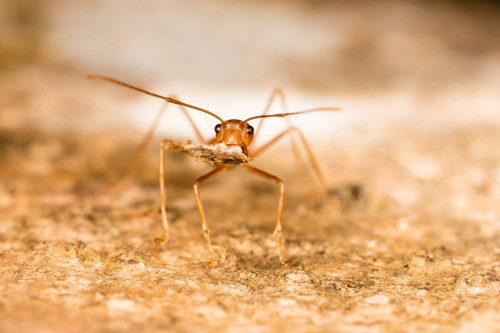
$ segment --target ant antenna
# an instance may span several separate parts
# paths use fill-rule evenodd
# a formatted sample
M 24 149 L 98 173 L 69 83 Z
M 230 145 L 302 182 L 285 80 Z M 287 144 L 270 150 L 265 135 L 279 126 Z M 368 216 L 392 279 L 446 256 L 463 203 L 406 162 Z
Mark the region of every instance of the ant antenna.
M 215 114 L 209 111 L 177 100 L 172 98 L 162 96 L 131 85 L 118 80 L 103 76 L 99 75 L 87 75 L 87 79 L 91 79 L 98 80 L 107 81 L 129 88 L 143 93 L 151 96 L 159 98 L 171 103 L 183 106 L 203 112 L 208 114 L 216 118 L 222 122 L 220 123 L 225 123 L 224 120 Z
M 305 113 L 323 111 L 337 111 L 341 110 L 340 108 L 336 107 L 331 107 L 327 108 L 317 108 L 300 111 L 295 112 L 285 113 L 266 115 L 260 115 L 251 117 L 243 121 L 245 122 L 245 123 L 251 120 L 258 119 L 258 118 L 279 117 L 285 117 L 291 115 L 301 114 Z

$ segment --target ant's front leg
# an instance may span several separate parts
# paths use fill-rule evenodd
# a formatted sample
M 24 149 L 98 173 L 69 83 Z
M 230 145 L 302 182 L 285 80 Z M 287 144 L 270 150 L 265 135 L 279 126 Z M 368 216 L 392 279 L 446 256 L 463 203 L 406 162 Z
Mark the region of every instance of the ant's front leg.
M 160 146 L 160 165 L 159 178 L 161 197 L 161 208 L 162 218 L 164 230 L 164 236 L 160 238 L 154 238 L 154 242 L 158 244 L 159 243 L 162 245 L 166 243 L 168 239 L 168 223 L 166 211 L 166 202 L 165 181 L 164 168 L 165 160 L 164 155 L 165 147 L 165 143 L 169 140 L 163 140 Z
M 210 238 L 210 231 L 209 231 L 201 201 L 198 189 L 198 186 L 204 181 L 219 174 L 220 173 L 228 169 L 228 165 L 220 165 L 208 173 L 198 178 L 194 183 L 194 191 L 196 198 L 198 208 L 201 216 L 204 235 L 207 242 L 209 257 L 206 263 L 210 267 L 213 263 L 213 251 Z
M 280 195 L 278 207 L 277 223 L 274 232 L 277 238 L 277 244 L 279 252 L 279 256 L 282 264 L 287 265 L 291 264 L 293 260 L 286 260 L 283 254 L 282 243 L 282 224 L 281 224 L 283 208 L 284 200 L 284 185 L 283 181 L 279 178 L 264 171 L 254 167 L 246 165 L 241 166 L 248 171 L 258 175 L 265 178 L 273 180 L 280 186 Z

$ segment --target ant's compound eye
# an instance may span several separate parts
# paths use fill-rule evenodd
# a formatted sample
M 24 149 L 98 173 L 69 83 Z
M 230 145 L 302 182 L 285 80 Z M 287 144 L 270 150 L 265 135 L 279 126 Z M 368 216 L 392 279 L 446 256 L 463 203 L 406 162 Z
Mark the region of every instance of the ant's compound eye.
M 247 129 L 247 133 L 250 135 L 252 135 L 254 132 L 254 128 L 250 125 L 248 125 Z
M 214 129 L 216 133 L 219 133 L 220 132 L 221 124 L 217 124 Z

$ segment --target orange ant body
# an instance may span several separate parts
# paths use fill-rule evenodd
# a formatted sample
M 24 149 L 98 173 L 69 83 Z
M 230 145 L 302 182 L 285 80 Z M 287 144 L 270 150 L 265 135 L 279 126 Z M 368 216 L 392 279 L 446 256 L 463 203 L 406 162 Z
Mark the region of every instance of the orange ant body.
M 327 191 L 326 181 L 307 141 L 300 131 L 295 127 L 290 127 L 260 147 L 249 151 L 249 147 L 261 126 L 263 118 L 280 117 L 319 111 L 336 111 L 341 109 L 335 107 L 310 109 L 296 112 L 288 112 L 277 114 L 267 114 L 274 98 L 279 95 L 285 105 L 283 92 L 279 89 L 274 90 L 263 114 L 243 120 L 234 119 L 224 120 L 215 114 L 209 111 L 180 101 L 171 97 L 165 97 L 108 77 L 96 75 L 88 75 L 89 79 L 108 81 L 164 100 L 167 102 L 179 105 L 193 127 L 199 140 L 210 146 L 224 144 L 228 147 L 239 147 L 243 156 L 255 158 L 285 136 L 293 132 L 297 133 L 307 153 L 313 169 L 323 187 Z M 281 179 L 260 169 L 247 165 L 247 160 L 240 160 L 235 162 L 217 162 L 213 170 L 198 178 L 194 183 L 194 191 L 199 211 L 201 216 L 204 235 L 207 242 L 209 257 L 207 262 L 208 266 L 213 264 L 213 251 L 210 238 L 210 232 L 207 224 L 198 189 L 199 185 L 204 181 L 221 173 L 235 164 L 239 165 L 248 171 L 265 178 L 275 181 L 280 187 L 280 193 L 276 226 L 274 232 L 276 236 L 280 260 L 285 265 L 290 264 L 290 260 L 285 259 L 282 248 L 281 223 L 284 198 L 284 184 Z M 201 135 L 184 107 L 204 112 L 218 119 L 220 123 L 215 126 L 216 137 L 208 143 Z M 166 210 L 166 201 L 164 169 L 164 151 L 169 149 L 170 140 L 163 140 L 160 146 L 160 173 L 161 211 L 164 230 L 164 237 L 154 239 L 156 243 L 166 244 L 168 237 L 168 224 Z M 139 147 L 133 161 L 137 162 L 151 138 L 162 114 L 161 110 Z M 261 118 L 257 131 L 247 121 Z M 135 172 L 138 163 L 132 163 L 128 173 L 129 176 Z

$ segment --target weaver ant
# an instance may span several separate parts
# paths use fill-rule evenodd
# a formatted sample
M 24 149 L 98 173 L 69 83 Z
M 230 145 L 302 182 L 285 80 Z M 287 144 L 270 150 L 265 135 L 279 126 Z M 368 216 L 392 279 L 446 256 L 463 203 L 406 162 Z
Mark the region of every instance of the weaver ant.
M 281 222 L 283 209 L 284 193 L 284 184 L 281 179 L 260 169 L 247 165 L 251 158 L 255 158 L 261 154 L 285 136 L 295 132 L 298 136 L 306 151 L 313 170 L 324 189 L 328 192 L 324 176 L 309 145 L 304 136 L 297 128 L 291 126 L 258 148 L 254 148 L 250 145 L 260 130 L 264 118 L 281 117 L 320 111 L 336 111 L 341 109 L 335 107 L 317 108 L 293 112 L 288 112 L 276 114 L 267 114 L 275 97 L 279 95 L 284 104 L 284 95 L 281 89 L 275 89 L 271 96 L 263 114 L 251 117 L 244 120 L 232 119 L 224 120 L 216 114 L 202 108 L 182 102 L 173 97 L 165 97 L 108 77 L 97 75 L 88 75 L 89 79 L 108 81 L 146 94 L 180 106 L 189 121 L 202 144 L 181 143 L 169 140 L 163 140 L 160 145 L 160 169 L 159 173 L 161 198 L 161 211 L 164 230 L 164 237 L 156 238 L 154 242 L 163 244 L 167 242 L 169 229 L 168 225 L 166 209 L 165 176 L 164 178 L 165 163 L 164 154 L 165 150 L 174 150 L 183 151 L 215 166 L 213 170 L 195 180 L 194 189 L 198 208 L 201 216 L 204 235 L 207 242 L 209 255 L 207 265 L 213 265 L 213 251 L 210 238 L 210 233 L 202 205 L 198 189 L 199 185 L 206 180 L 215 176 L 227 170 L 232 166 L 239 165 L 248 171 L 265 178 L 275 181 L 280 187 L 280 193 L 276 226 L 274 232 L 277 238 L 280 260 L 285 265 L 291 264 L 290 260 L 285 259 L 282 248 L 282 226 Z M 189 108 L 206 113 L 221 121 L 215 127 L 215 138 L 209 141 L 205 140 L 199 131 L 185 108 Z M 127 174 L 132 175 L 137 167 L 137 162 L 144 151 L 152 136 L 163 113 L 161 109 L 137 150 L 135 156 Z M 248 122 L 256 119 L 261 119 L 256 130 Z

